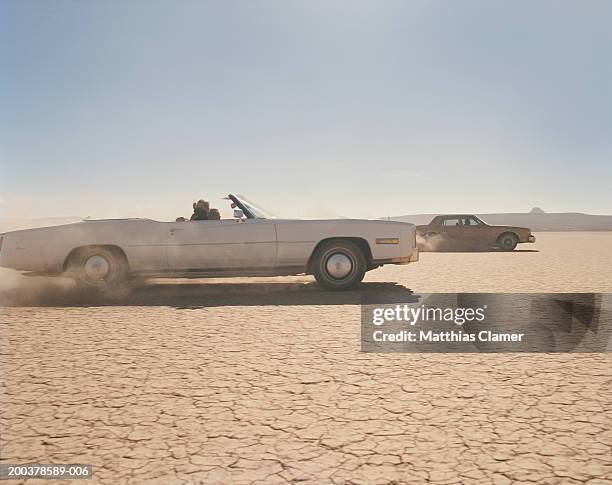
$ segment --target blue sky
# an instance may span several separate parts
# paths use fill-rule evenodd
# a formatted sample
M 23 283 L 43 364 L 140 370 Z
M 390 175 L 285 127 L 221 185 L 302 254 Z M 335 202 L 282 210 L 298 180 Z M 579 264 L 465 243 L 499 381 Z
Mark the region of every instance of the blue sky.
M 371 217 L 409 213 L 527 211 L 536 204 L 548 211 L 612 212 L 612 2 L 606 1 L 460 1 L 321 1 L 52 1 L 4 0 L 0 8 L 0 214 L 26 217 L 64 215 L 175 217 L 189 214 L 192 200 L 205 196 L 214 202 L 229 191 L 241 192 L 281 214 L 304 216 L 341 215 Z

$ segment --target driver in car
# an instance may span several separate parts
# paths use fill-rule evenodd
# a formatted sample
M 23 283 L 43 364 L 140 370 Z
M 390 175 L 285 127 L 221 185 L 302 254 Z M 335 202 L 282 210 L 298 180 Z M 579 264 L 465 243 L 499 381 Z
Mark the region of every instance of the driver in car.
M 190 219 L 192 221 L 203 220 L 207 220 L 209 219 L 208 215 L 210 207 L 209 206 L 209 202 L 201 199 L 194 203 L 193 202 L 193 207 L 194 211 Z

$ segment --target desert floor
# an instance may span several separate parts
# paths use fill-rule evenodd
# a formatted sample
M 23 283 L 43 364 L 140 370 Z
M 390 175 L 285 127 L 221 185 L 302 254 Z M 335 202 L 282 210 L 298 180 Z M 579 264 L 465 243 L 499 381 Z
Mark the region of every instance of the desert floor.
M 608 354 L 371 354 L 360 352 L 360 293 L 371 291 L 402 294 L 433 292 L 612 292 L 612 233 L 539 233 L 537 244 L 522 245 L 513 253 L 422 253 L 419 264 L 383 268 L 369 273 L 361 290 L 339 294 L 322 291 L 307 277 L 233 280 L 157 281 L 111 299 L 93 300 L 76 296 L 68 281 L 27 279 L 5 272 L 0 275 L 1 332 L 0 457 L 3 463 L 93 463 L 94 479 L 85 483 L 332 483 L 612 483 L 612 357 Z

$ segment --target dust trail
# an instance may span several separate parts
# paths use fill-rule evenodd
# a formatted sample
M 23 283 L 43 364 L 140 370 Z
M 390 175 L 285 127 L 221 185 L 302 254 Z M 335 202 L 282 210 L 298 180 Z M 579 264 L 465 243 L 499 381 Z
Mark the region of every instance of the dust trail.
M 108 290 L 103 293 L 79 287 L 73 279 L 65 277 L 38 277 L 24 276 L 20 272 L 5 268 L 0 268 L 0 306 L 9 306 L 13 307 L 32 306 L 85 305 L 107 304 L 129 297 L 132 289 L 142 283 L 134 281 L 134 286 L 112 290 Z
M 57 277 L 58 278 L 35 277 L 24 276 L 20 272 L 13 270 L 4 268 L 0 268 L 0 305 L 7 306 L 19 306 L 42 305 L 49 299 L 58 300 L 74 295 L 77 291 L 76 285 L 72 279 Z
M 420 251 L 427 252 L 433 252 L 440 251 L 447 246 L 447 242 L 444 237 L 438 234 L 431 236 L 425 237 L 417 233 L 417 246 Z

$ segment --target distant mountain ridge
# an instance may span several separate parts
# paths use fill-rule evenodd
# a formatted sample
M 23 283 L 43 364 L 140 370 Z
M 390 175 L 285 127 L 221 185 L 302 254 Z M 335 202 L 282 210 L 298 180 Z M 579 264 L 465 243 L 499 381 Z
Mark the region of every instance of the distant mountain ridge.
M 496 225 L 505 225 L 527 227 L 534 231 L 612 231 L 612 215 L 592 215 L 580 213 L 547 213 L 538 208 L 534 208 L 530 213 L 508 213 L 486 214 L 475 214 L 480 218 L 489 224 Z M 427 224 L 437 215 L 443 214 L 419 214 L 417 215 L 407 215 L 391 217 L 388 219 L 403 222 L 410 222 L 414 224 Z
M 527 227 L 534 231 L 612 231 L 612 215 L 592 215 L 580 213 L 547 213 L 538 208 L 534 208 L 530 213 L 515 213 L 475 214 L 488 223 L 494 225 L 507 225 Z M 0 233 L 22 229 L 67 224 L 82 221 L 83 217 L 69 216 L 65 217 L 39 218 L 35 219 L 0 218 Z M 417 214 L 380 218 L 391 220 L 416 224 L 427 224 L 436 216 L 441 214 Z
M 17 230 L 41 227 L 54 226 L 73 223 L 83 220 L 83 217 L 71 216 L 67 216 L 63 217 L 58 217 L 36 218 L 31 219 L 23 218 L 0 218 L 0 233 Z

